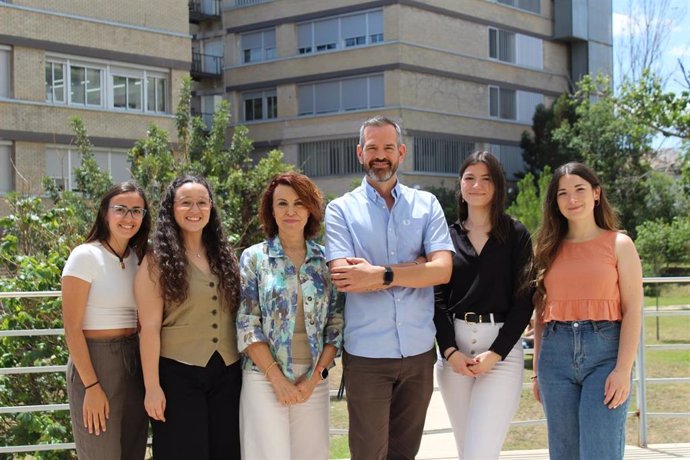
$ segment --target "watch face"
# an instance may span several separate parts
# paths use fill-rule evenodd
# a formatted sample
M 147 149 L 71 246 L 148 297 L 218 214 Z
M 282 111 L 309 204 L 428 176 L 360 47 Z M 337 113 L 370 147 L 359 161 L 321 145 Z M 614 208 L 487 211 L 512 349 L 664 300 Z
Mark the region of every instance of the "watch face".
M 323 368 L 320 374 L 321 375 L 321 379 L 324 380 L 328 377 L 329 373 L 328 369 L 327 368 Z
M 384 278 L 383 285 L 388 285 L 392 283 L 394 278 L 394 273 L 390 267 L 385 267 Z

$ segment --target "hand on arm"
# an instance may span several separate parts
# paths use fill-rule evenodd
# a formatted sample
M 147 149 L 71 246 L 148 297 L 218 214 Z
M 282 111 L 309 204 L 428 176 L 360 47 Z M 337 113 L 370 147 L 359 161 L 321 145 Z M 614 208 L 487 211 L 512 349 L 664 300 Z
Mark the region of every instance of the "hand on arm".
M 166 399 L 159 380 L 160 336 L 162 323 L 164 303 L 158 282 L 160 274 L 157 268 L 152 262 L 149 257 L 145 257 L 136 275 L 134 288 L 141 328 L 140 333 L 140 350 L 145 388 L 145 398 L 144 403 L 147 414 L 153 419 L 165 422 Z
M 73 363 L 84 385 L 90 387 L 86 389 L 82 410 L 83 423 L 90 433 L 99 435 L 101 431 L 106 431 L 106 422 L 109 417 L 109 404 L 108 399 L 100 384 L 90 386 L 98 381 L 91 359 L 82 327 L 86 306 L 91 284 L 79 278 L 72 276 L 65 276 L 62 280 L 62 304 L 66 343 Z
M 451 251 L 437 251 L 428 255 L 428 260 L 420 258 L 414 261 L 390 266 L 394 273 L 393 282 L 389 285 L 383 285 L 385 270 L 384 266 L 371 265 L 367 260 L 360 258 L 353 258 L 337 259 L 330 262 L 331 276 L 336 287 L 341 292 L 367 292 L 384 289 L 393 286 L 416 288 L 428 287 L 448 282 L 452 267 Z
M 618 407 L 626 400 L 630 393 L 630 377 L 639 342 L 641 323 L 641 313 L 643 297 L 642 282 L 642 271 L 639 256 L 632 241 L 627 235 L 618 234 L 615 243 L 619 281 L 619 286 L 623 319 L 621 325 L 618 356 L 616 366 L 606 379 L 604 402 L 610 409 Z

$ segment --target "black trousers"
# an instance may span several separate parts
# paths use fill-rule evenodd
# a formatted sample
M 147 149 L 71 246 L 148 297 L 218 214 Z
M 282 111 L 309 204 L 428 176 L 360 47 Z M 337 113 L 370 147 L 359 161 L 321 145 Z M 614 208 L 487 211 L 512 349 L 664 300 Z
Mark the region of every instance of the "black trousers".
M 165 422 L 152 420 L 153 434 L 153 452 L 155 460 L 175 460 L 180 459 L 219 460 L 240 459 L 239 420 L 239 405 L 242 377 L 240 360 L 227 366 L 217 351 L 211 358 L 205 367 L 184 364 L 177 361 L 161 357 L 159 363 L 159 375 L 161 386 L 166 396 Z

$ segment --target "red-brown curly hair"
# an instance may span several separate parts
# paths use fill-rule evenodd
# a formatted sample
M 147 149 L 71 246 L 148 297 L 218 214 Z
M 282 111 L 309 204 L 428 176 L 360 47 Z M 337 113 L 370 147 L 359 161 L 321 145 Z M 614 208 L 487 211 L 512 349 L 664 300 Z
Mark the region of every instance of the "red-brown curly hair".
M 309 213 L 309 217 L 304 229 L 304 235 L 305 239 L 310 239 L 315 237 L 321 232 L 321 225 L 323 218 L 323 197 L 317 186 L 305 175 L 294 172 L 288 172 L 276 175 L 268 185 L 262 196 L 259 213 L 259 217 L 262 228 L 265 234 L 268 238 L 272 238 L 279 233 L 277 223 L 273 214 L 273 198 L 275 190 L 278 185 L 285 185 L 291 187 L 296 193 Z

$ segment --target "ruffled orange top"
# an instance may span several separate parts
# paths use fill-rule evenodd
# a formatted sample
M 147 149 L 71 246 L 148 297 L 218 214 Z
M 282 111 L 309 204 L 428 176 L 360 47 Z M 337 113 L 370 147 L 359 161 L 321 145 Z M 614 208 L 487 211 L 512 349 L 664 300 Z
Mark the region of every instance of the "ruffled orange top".
M 573 242 L 563 241 L 557 255 L 545 276 L 546 302 L 543 319 L 545 323 L 550 321 L 601 320 L 622 321 L 621 301 L 618 280 L 617 259 L 615 253 L 615 241 L 617 233 L 613 231 L 604 231 L 592 240 L 581 242 Z

